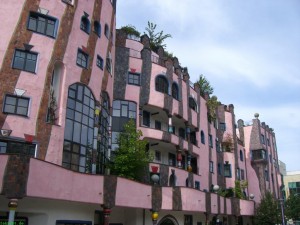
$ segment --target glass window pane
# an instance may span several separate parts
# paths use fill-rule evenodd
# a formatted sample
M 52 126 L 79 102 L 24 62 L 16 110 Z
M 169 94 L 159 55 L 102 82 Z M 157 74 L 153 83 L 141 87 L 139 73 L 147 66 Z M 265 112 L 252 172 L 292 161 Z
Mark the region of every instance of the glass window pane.
M 23 69 L 25 64 L 25 59 L 23 58 L 15 57 L 14 59 L 13 68 L 19 69 Z
M 4 108 L 4 112 L 9 113 L 15 113 L 15 106 L 11 105 L 5 105 Z
M 75 98 L 75 91 L 71 89 L 69 89 L 68 95 L 70 96 L 68 97 Z
M 82 125 L 81 138 L 81 144 L 86 145 L 87 145 L 87 141 L 88 127 L 84 125 Z
M 16 113 L 20 115 L 25 115 L 26 117 L 27 114 L 27 110 L 28 112 L 27 108 L 22 107 L 18 107 Z
M 74 111 L 67 108 L 66 117 L 70 119 L 74 119 Z
M 89 107 L 85 105 L 83 105 L 83 114 L 88 115 L 89 115 Z
M 77 122 L 81 122 L 81 116 L 82 114 L 78 112 L 75 111 L 75 119 Z
M 48 20 L 48 23 L 46 31 L 46 35 L 52 36 L 53 38 L 54 35 L 55 25 L 53 21 Z
M 74 142 L 80 143 L 81 125 L 80 123 L 74 122 L 74 126 L 73 139 Z
M 122 112 L 122 117 L 128 117 L 128 106 L 126 105 L 122 105 L 122 110 L 121 108 Z
M 36 26 L 37 26 L 36 22 L 38 22 L 35 20 L 37 19 L 31 16 L 29 19 L 28 28 L 29 29 L 35 31 L 36 31 Z
M 26 99 L 19 98 L 18 101 L 18 106 L 24 107 L 28 107 L 28 103 L 29 101 L 30 100 Z
M 82 122 L 84 125 L 88 125 L 88 117 L 86 115 L 82 115 Z
M 82 112 L 82 104 L 78 102 L 76 102 L 76 110 L 80 112 Z
M 36 61 L 34 60 L 28 60 L 27 59 L 26 64 L 24 69 L 27 71 L 31 72 L 35 72 L 36 66 Z
M 65 133 L 64 138 L 68 140 L 72 140 L 73 128 L 73 122 L 71 120 L 67 119 L 66 122 L 65 129 Z
M 114 108 L 113 112 L 113 116 L 118 117 L 120 117 L 120 110 L 115 110 Z
M 79 85 L 78 84 L 77 93 L 77 99 L 81 101 L 82 101 L 83 95 L 83 86 Z
M 70 163 L 71 159 L 71 155 L 70 152 L 64 151 L 63 154 L 63 162 L 66 163 Z

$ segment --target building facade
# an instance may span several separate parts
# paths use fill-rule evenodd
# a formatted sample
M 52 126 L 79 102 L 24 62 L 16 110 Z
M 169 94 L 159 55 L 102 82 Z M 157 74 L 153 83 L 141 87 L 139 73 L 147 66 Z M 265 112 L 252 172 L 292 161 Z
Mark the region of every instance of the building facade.
M 300 171 L 287 171 L 285 176 L 283 176 L 284 185 L 285 189 L 286 198 L 288 198 L 291 193 L 298 194 L 300 194 Z
M 27 0 L 17 1 L 13 0 L 6 3 L 1 9 L 0 19 L 5 23 L 5 33 L 1 34 L 0 51 L 0 130 L 0 221 L 15 221 L 34 225 L 43 224 L 56 225 L 85 224 L 126 225 L 151 224 L 170 225 L 221 224 L 252 224 L 255 206 L 266 191 L 271 191 L 276 198 L 280 197 L 279 185 L 281 185 L 275 136 L 273 130 L 259 121 L 258 114 L 248 126 L 241 119 L 236 123 L 233 105 L 220 105 L 213 111 L 208 106 L 211 99 L 208 95 L 201 96 L 199 86 L 190 82 L 187 68 L 182 68 L 177 58 L 172 59 L 164 57 L 164 52 L 162 47 L 155 52 L 150 49 L 149 38 L 145 35 L 138 39 L 130 37 L 123 31 L 115 29 L 116 1 L 104 0 Z M 135 121 L 154 156 L 142 183 L 109 174 L 106 164 L 117 149 L 116 137 L 122 131 L 123 125 L 131 119 Z

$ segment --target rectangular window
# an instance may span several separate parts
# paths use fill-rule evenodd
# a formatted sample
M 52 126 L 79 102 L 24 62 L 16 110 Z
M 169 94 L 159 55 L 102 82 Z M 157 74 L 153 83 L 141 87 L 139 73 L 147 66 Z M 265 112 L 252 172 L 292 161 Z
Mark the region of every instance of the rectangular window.
M 150 127 L 150 112 L 147 111 L 143 111 L 143 125 L 149 127 Z
M 103 70 L 104 62 L 101 56 L 97 55 L 97 59 L 96 63 L 98 67 L 102 70 Z
M 240 180 L 241 178 L 240 169 L 238 167 L 236 171 L 237 180 Z
M 265 170 L 265 180 L 268 181 L 269 181 L 269 175 L 268 170 Z
M 194 132 L 193 130 L 190 134 L 190 140 L 192 144 L 197 145 L 196 134 L 195 130 Z
M 155 151 L 155 161 L 156 161 L 160 162 L 161 160 L 161 152 L 159 151 Z
M 140 74 L 138 73 L 134 73 L 128 72 L 128 84 L 131 84 L 139 86 L 140 84 Z
M 241 180 L 245 180 L 245 172 L 242 168 L 241 171 Z
M 12 68 L 21 70 L 33 73 L 35 73 L 36 69 L 37 57 L 38 54 L 33 52 L 17 49 L 16 48 L 14 56 Z
M 22 97 L 14 95 L 6 95 L 5 98 L 4 102 L 3 113 L 14 114 L 23 116 L 27 116 L 28 114 L 29 102 L 29 98 Z
M 220 163 L 218 163 L 218 175 L 222 175 L 222 168 Z
M 184 215 L 184 225 L 193 225 L 193 216 L 191 215 Z
M 86 68 L 88 67 L 88 63 L 89 55 L 82 50 L 80 49 L 79 48 L 77 54 L 77 58 L 76 62 L 79 67 Z
M 261 149 L 262 150 L 252 150 L 251 153 L 251 159 L 254 160 L 267 160 L 267 156 L 265 150 Z
M 156 120 L 155 121 L 155 129 L 161 130 L 161 122 Z
M 221 152 L 220 144 L 219 143 L 217 139 L 215 142 L 216 146 L 216 150 L 217 152 Z
M 224 164 L 224 177 L 227 177 L 231 178 L 232 177 L 231 170 L 231 164 Z
M 35 32 L 41 34 L 51 37 L 56 38 L 58 20 L 55 18 L 36 12 L 30 12 L 29 18 L 27 26 L 27 29 Z
M 220 130 L 222 131 L 226 131 L 226 123 L 224 123 L 220 122 L 219 127 Z
M 262 133 L 261 135 L 261 143 L 264 144 L 265 144 L 265 137 Z
M 17 154 L 26 155 L 30 156 L 35 157 L 36 145 L 37 144 L 33 144 L 24 142 L 6 141 L 0 141 L 0 153 Z
M 171 153 L 169 153 L 169 165 L 172 166 L 176 166 L 176 158 L 175 154 Z
M 213 161 L 210 161 L 209 166 L 209 170 L 212 174 L 214 171 L 214 166 Z
M 212 149 L 213 147 L 213 138 L 211 134 L 209 134 L 209 145 Z
M 199 181 L 195 181 L 195 189 L 200 190 L 200 182 Z
M 107 57 L 106 60 L 106 68 L 109 73 L 112 74 L 112 61 L 110 57 Z
M 184 140 L 185 138 L 185 129 L 183 128 L 179 128 L 178 132 L 179 130 L 179 137 L 183 138 Z

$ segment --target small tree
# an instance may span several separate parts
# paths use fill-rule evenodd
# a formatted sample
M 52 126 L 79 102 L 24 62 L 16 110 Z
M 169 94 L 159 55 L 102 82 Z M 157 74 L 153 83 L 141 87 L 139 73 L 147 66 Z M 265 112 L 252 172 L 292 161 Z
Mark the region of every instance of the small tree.
M 209 95 L 213 94 L 214 89 L 213 88 L 210 83 L 202 73 L 199 77 L 198 81 L 195 82 L 199 85 L 200 89 L 200 94 L 203 98 L 206 92 Z
M 271 192 L 266 192 L 265 196 L 263 196 L 263 197 L 260 204 L 259 205 L 256 209 L 255 222 L 256 225 L 270 225 L 279 224 L 281 220 L 281 216 L 280 211 L 278 205 L 278 200 L 274 198 L 274 197 Z
M 137 37 L 140 37 L 140 33 L 136 28 L 135 26 L 128 24 L 130 25 L 123 26 L 119 29 L 123 30 L 127 35 L 133 35 Z
M 111 172 L 116 175 L 124 177 L 129 179 L 140 180 L 142 177 L 148 164 L 152 159 L 152 158 L 146 150 L 147 141 L 139 139 L 142 137 L 142 132 L 136 129 L 135 121 L 131 120 L 124 125 L 124 131 L 120 133 L 117 139 L 118 147 L 115 152 L 115 157 L 114 155 L 113 161 L 110 165 Z
M 220 103 L 217 98 L 216 96 L 212 96 L 212 97 L 208 99 L 206 104 L 208 109 L 208 118 L 209 116 L 208 120 L 211 121 L 213 120 L 213 122 L 216 118 L 217 117 L 216 112 L 217 107 L 221 104 Z
M 164 42 L 167 38 L 171 38 L 172 36 L 169 34 L 164 34 L 163 31 L 157 32 L 156 33 L 156 29 L 157 25 L 149 21 L 148 22 L 148 27 L 145 28 L 145 29 L 147 33 L 144 34 L 147 34 L 149 37 L 150 41 L 150 45 L 151 49 L 155 51 L 160 46 L 162 46 L 164 48 L 166 47 L 166 43 L 165 45 Z
M 291 193 L 286 202 L 285 213 L 286 217 L 295 221 L 296 220 L 300 220 L 300 195 L 298 194 Z

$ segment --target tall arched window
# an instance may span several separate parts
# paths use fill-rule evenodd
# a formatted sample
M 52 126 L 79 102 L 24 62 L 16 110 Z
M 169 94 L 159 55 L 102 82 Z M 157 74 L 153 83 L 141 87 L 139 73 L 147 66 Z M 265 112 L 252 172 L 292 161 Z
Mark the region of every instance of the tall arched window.
M 66 115 L 65 131 L 64 135 L 63 158 L 63 167 L 76 171 L 87 173 L 92 173 L 94 162 L 92 159 L 94 146 L 93 147 L 94 133 L 94 124 L 95 104 L 94 97 L 90 90 L 87 86 L 77 83 L 70 86 L 68 91 L 68 95 Z
M 244 151 L 240 150 L 240 161 L 243 161 L 244 159 L 243 152 Z
M 160 75 L 156 77 L 155 82 L 155 87 L 156 91 L 158 91 L 163 93 L 168 94 L 168 88 L 169 88 L 167 79 L 164 76 Z
M 189 107 L 193 109 L 193 110 L 197 112 L 197 104 L 194 98 L 190 97 L 189 98 Z
M 201 132 L 201 143 L 204 144 L 205 144 L 205 135 L 202 129 Z
M 172 97 L 176 99 L 177 101 L 179 98 L 179 92 L 178 85 L 174 82 L 173 81 L 172 88 Z
M 90 32 L 90 22 L 88 18 L 86 17 L 88 16 L 82 16 L 81 19 L 80 29 L 87 33 L 88 35 Z

